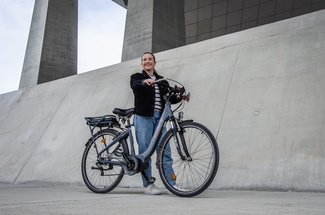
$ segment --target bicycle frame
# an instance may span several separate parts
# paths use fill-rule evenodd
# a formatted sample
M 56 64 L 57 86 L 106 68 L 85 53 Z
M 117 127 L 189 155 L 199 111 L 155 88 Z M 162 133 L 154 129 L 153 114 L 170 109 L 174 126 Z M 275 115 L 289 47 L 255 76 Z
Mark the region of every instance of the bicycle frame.
M 144 161 L 151 157 L 156 149 L 160 140 L 161 136 L 163 132 L 162 132 L 165 127 L 166 122 L 169 121 L 171 122 L 171 126 L 173 129 L 175 122 L 173 113 L 171 109 L 171 104 L 167 99 L 165 106 L 164 111 L 163 111 L 159 121 L 156 129 L 148 147 L 146 151 L 141 154 L 140 153 L 137 157 Z
M 146 165 L 148 159 L 152 156 L 156 149 L 158 145 L 167 121 L 170 121 L 172 130 L 176 134 L 176 129 L 177 123 L 171 109 L 171 105 L 170 101 L 166 98 L 166 104 L 159 121 L 156 129 L 148 147 L 145 152 L 137 155 L 135 154 L 133 137 L 131 127 L 134 124 L 130 124 L 129 119 L 128 120 L 127 130 L 121 133 L 110 143 L 103 149 L 98 153 L 98 158 L 100 158 L 100 155 L 106 151 L 114 145 L 120 141 L 128 138 L 130 142 L 131 154 L 129 154 L 129 148 L 126 142 L 121 143 L 115 148 L 118 148 L 120 144 L 123 148 L 123 153 L 127 155 L 131 155 L 131 160 L 133 157 L 134 164 L 136 162 L 135 167 L 132 171 L 125 169 L 128 174 L 132 175 L 140 171 L 136 170 L 141 169 L 142 170 L 143 165 Z M 127 159 L 111 155 L 111 158 L 117 159 L 119 161 L 103 160 L 98 159 L 100 162 L 109 164 L 126 166 L 128 164 L 122 161 L 128 162 Z M 174 135 L 177 148 L 182 158 L 183 157 L 181 152 L 179 149 L 179 142 L 176 135 L 175 135 Z M 140 162 L 140 166 L 138 166 L 139 160 Z

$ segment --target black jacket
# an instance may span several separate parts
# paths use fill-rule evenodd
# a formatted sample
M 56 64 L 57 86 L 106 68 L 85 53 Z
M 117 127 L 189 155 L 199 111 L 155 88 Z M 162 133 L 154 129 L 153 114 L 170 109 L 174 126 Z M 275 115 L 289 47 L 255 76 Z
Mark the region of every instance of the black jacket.
M 142 84 L 144 80 L 150 78 L 147 73 L 143 70 L 142 73 L 136 73 L 131 76 L 130 85 L 133 91 L 134 95 L 135 114 L 143 116 L 153 116 L 154 111 L 155 97 L 155 88 L 146 84 Z M 166 84 L 158 84 L 159 89 L 161 98 L 161 104 L 164 109 L 165 106 L 165 101 L 163 97 L 168 91 L 168 87 L 169 85 L 167 81 L 162 81 Z M 176 103 L 180 101 L 180 100 L 175 97 L 170 99 L 172 104 Z M 156 80 L 164 78 L 155 72 L 154 74 L 156 78 Z

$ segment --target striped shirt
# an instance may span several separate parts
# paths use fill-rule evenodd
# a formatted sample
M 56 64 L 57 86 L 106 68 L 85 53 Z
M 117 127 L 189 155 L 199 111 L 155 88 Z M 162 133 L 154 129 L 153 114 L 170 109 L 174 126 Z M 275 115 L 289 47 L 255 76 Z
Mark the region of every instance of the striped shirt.
M 159 88 L 157 84 L 154 84 L 155 92 L 155 102 L 154 109 L 160 111 L 162 111 L 161 98 Z M 150 75 L 151 79 L 156 80 L 156 77 L 155 76 L 151 76 Z

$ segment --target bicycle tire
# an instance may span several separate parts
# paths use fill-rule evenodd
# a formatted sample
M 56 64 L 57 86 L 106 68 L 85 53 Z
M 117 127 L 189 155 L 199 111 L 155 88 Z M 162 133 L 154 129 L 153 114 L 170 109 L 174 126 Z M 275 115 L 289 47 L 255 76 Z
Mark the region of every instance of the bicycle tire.
M 193 122 L 184 122 L 186 121 L 180 123 L 181 132 L 177 132 L 177 135 L 180 141 L 180 136 L 183 132 L 186 147 L 189 155 L 182 159 L 179 154 L 174 141 L 174 137 L 172 129 L 171 129 L 166 133 L 161 142 L 160 149 L 158 153 L 158 163 L 157 161 L 160 176 L 166 188 L 172 193 L 181 197 L 190 197 L 198 195 L 208 188 L 214 179 L 218 169 L 219 163 L 219 151 L 216 139 L 210 131 L 210 130 L 201 124 Z M 184 148 L 180 142 L 182 154 L 185 155 Z
M 94 139 L 92 138 L 87 142 L 86 147 L 83 154 L 81 168 L 82 172 L 82 176 L 85 184 L 90 190 L 96 193 L 105 193 L 109 192 L 115 188 L 119 184 L 122 179 L 124 175 L 124 170 L 121 165 L 103 164 L 99 163 L 97 158 L 98 156 L 94 143 L 96 141 L 96 146 L 99 152 L 109 143 L 112 142 L 113 138 L 117 135 L 117 131 L 112 129 L 106 129 L 98 132 L 94 135 Z M 107 152 L 102 153 L 102 158 L 107 158 Z M 112 150 L 110 148 L 110 153 Z

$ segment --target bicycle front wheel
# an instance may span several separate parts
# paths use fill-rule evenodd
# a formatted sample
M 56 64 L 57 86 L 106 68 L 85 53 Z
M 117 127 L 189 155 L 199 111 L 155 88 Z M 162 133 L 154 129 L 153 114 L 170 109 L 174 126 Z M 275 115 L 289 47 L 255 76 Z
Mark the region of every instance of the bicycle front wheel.
M 107 144 L 111 143 L 113 139 L 116 135 L 117 131 L 110 129 L 106 129 L 98 132 L 94 135 L 94 139 L 91 138 L 86 145 L 82 159 L 82 163 L 81 167 L 83 180 L 88 188 L 92 191 L 96 193 L 106 193 L 114 189 L 120 182 L 124 175 L 124 171 L 121 165 L 114 165 L 100 162 L 99 159 L 108 159 L 108 153 L 120 153 L 120 148 L 111 148 L 102 153 L 100 157 L 98 156 L 97 151 L 99 152 L 103 150 L 107 145 Z
M 169 191 L 178 196 L 185 197 L 190 197 L 198 195 L 208 188 L 214 179 L 219 165 L 219 151 L 217 142 L 212 133 L 204 126 L 198 123 L 192 122 L 180 122 L 180 130 L 177 134 L 177 138 L 179 143 L 179 147 L 175 142 L 175 138 L 172 129 L 168 131 L 161 142 L 161 146 L 158 155 L 158 167 L 160 176 L 164 184 Z

